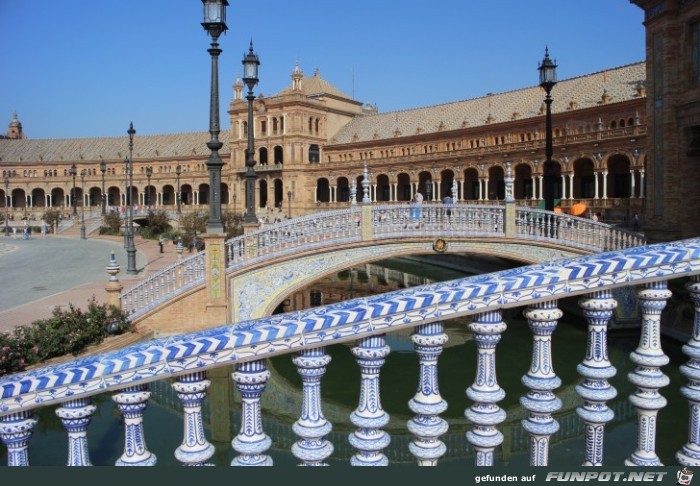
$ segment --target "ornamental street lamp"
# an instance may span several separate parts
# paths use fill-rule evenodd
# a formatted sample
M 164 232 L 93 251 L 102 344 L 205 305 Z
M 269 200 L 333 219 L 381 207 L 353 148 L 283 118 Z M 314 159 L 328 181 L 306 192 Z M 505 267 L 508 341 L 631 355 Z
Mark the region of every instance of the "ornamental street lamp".
M 105 192 L 105 182 L 106 162 L 101 158 L 100 164 L 100 168 L 102 176 L 102 181 L 101 204 L 101 213 L 103 217 L 106 213 L 106 206 L 107 198 Z
M 211 47 L 208 51 L 211 56 L 210 122 L 209 131 L 212 139 L 206 145 L 212 152 L 206 163 L 209 173 L 209 217 L 207 228 L 207 233 L 223 233 L 224 229 L 221 214 L 221 173 L 223 162 L 218 152 L 224 144 L 218 140 L 218 136 L 220 132 L 219 117 L 218 68 L 218 57 L 222 52 L 217 42 L 220 35 L 226 31 L 225 15 L 228 4 L 228 0 L 202 0 L 204 8 L 204 20 L 201 24 L 212 38 Z
M 543 194 L 545 205 L 545 210 L 554 211 L 554 163 L 552 160 L 553 151 L 552 142 L 552 126 L 551 103 L 552 105 L 551 90 L 557 82 L 556 71 L 557 65 L 549 58 L 548 48 L 546 48 L 544 58 L 538 67 L 540 80 L 540 86 L 545 90 L 546 94 L 545 102 L 546 108 L 546 145 L 545 152 L 546 158 L 543 168 Z
M 71 203 L 73 211 L 72 212 L 74 216 L 77 216 L 77 210 L 75 197 L 76 195 L 76 182 L 77 168 L 74 162 L 69 170 L 69 174 L 73 177 L 73 186 L 71 196 Z
M 4 177 L 5 195 L 5 235 L 8 236 L 10 231 L 9 224 L 9 203 L 10 199 L 9 192 L 9 178 L 7 175 Z
M 253 88 L 258 82 L 258 68 L 260 64 L 259 58 L 253 50 L 253 44 L 251 39 L 249 51 L 244 57 L 242 62 L 244 67 L 244 71 L 243 82 L 248 86 L 248 93 L 246 97 L 248 104 L 247 145 L 245 166 L 246 165 L 245 185 L 246 191 L 246 213 L 244 217 L 244 222 L 249 223 L 257 223 L 257 219 L 255 215 L 255 193 L 256 173 L 254 169 L 255 162 L 254 157 L 254 132 L 253 109 L 253 101 L 255 97 L 253 93 Z
M 125 186 L 124 193 L 124 211 L 123 213 L 125 222 L 124 223 L 124 249 L 128 248 L 129 233 L 127 229 L 128 211 L 129 183 L 129 158 L 127 155 L 124 159 L 124 182 Z
M 176 201 L 177 207 L 177 214 L 181 214 L 181 202 L 180 181 L 181 169 L 181 165 L 178 164 L 176 167 L 177 187 Z
M 81 196 L 82 200 L 81 211 L 81 220 L 80 235 L 81 239 L 86 240 L 85 213 L 85 204 L 84 185 L 84 181 L 86 173 L 86 169 L 82 169 L 80 174 L 81 178 Z
M 146 166 L 147 184 L 145 199 L 145 204 L 149 210 L 150 208 L 151 199 L 150 196 L 150 181 L 153 171 L 152 167 L 148 166 L 147 168 Z
M 127 235 L 127 273 L 132 274 L 137 274 L 136 263 L 136 251 L 134 243 L 133 222 L 133 205 L 131 200 L 132 198 L 133 176 L 133 141 L 135 133 L 132 121 L 128 130 L 127 131 L 129 138 L 129 153 L 127 169 L 128 175 L 127 206 L 127 222 L 125 231 Z

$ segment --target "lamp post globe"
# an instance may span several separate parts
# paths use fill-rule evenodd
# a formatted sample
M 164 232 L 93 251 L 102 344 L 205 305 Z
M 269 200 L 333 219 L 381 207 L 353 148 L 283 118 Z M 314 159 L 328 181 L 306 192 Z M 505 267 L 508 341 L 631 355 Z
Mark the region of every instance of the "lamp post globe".
M 554 211 L 554 170 L 555 164 L 552 160 L 553 151 L 552 132 L 552 122 L 551 105 L 552 103 L 551 92 L 557 81 L 556 70 L 557 66 L 555 62 L 550 59 L 548 49 L 546 47 L 544 58 L 538 67 L 539 73 L 540 86 L 545 90 L 546 96 L 544 101 L 546 106 L 546 139 L 545 154 L 546 158 L 543 167 L 543 196 L 545 204 L 545 210 Z
M 209 130 L 211 138 L 207 145 L 211 152 L 210 156 L 206 163 L 209 174 L 209 219 L 207 225 L 207 233 L 224 233 L 221 211 L 221 171 L 224 164 L 218 152 L 223 146 L 218 137 L 220 132 L 219 113 L 218 66 L 218 58 L 222 51 L 219 47 L 218 40 L 219 36 L 227 30 L 226 21 L 226 8 L 228 4 L 228 0 L 202 0 L 204 9 L 204 19 L 202 23 L 203 28 L 208 32 L 212 39 L 211 46 L 208 50 L 211 57 L 210 121 Z
M 106 163 L 104 159 L 100 159 L 100 170 L 102 175 L 101 206 L 101 213 L 103 217 L 106 213 L 106 209 L 107 197 L 105 193 L 105 183 Z
M 257 223 L 257 219 L 255 213 L 255 193 L 256 173 L 254 169 L 255 164 L 254 155 L 255 151 L 254 146 L 254 136 L 253 103 L 255 97 L 253 93 L 253 89 L 259 80 L 258 75 L 258 70 L 260 63 L 259 59 L 253 48 L 253 43 L 251 39 L 248 53 L 244 55 L 242 62 L 244 69 L 243 82 L 248 86 L 248 93 L 246 97 L 248 104 L 247 143 L 245 166 L 246 164 L 245 184 L 246 194 L 245 192 L 246 212 L 244 218 L 244 223 Z

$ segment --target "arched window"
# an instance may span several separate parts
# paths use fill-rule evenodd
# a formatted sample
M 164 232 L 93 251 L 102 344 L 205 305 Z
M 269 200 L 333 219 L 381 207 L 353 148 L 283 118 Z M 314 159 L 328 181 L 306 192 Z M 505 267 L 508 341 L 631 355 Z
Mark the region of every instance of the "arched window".
M 316 118 L 315 121 L 315 133 L 318 134 L 319 134 L 319 130 L 320 122 L 318 118 Z
M 259 149 L 259 164 L 262 165 L 267 165 L 268 163 L 268 152 L 267 148 L 263 147 Z
M 312 163 L 319 163 L 320 161 L 320 149 L 318 145 L 316 144 L 311 144 L 309 148 L 308 154 L 309 162 Z
M 613 129 L 617 128 L 617 122 L 614 120 L 613 120 L 610 125 L 610 128 Z
M 284 163 L 283 156 L 283 148 L 280 146 L 275 146 L 274 149 L 274 164 L 282 164 Z

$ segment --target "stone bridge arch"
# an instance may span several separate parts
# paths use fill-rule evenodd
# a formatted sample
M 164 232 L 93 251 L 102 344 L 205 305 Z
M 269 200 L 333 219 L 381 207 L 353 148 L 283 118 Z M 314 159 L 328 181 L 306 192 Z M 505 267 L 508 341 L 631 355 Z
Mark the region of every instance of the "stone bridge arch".
M 355 265 L 367 263 L 388 258 L 425 254 L 433 254 L 437 251 L 433 247 L 435 239 L 420 241 L 397 241 L 367 246 L 363 244 L 353 248 L 347 247 L 332 249 L 322 252 L 311 252 L 306 255 L 296 255 L 292 258 L 264 264 L 257 268 L 247 268 L 244 273 L 233 275 L 228 279 L 232 323 L 271 315 L 274 310 L 287 296 L 317 280 Z M 448 242 L 448 253 L 464 253 L 502 257 L 528 264 L 540 263 L 557 259 L 578 256 L 587 253 L 556 245 L 550 246 L 534 246 L 525 242 L 483 239 L 472 241 L 458 241 Z

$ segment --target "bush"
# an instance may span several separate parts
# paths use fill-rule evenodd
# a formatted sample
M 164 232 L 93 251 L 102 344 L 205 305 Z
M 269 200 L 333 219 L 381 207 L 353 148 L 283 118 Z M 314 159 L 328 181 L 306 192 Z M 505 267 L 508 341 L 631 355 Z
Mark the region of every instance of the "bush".
M 115 211 L 111 211 L 104 216 L 102 228 L 101 226 L 100 230 L 100 234 L 117 235 L 121 234 L 121 217 L 119 213 Z
M 156 239 L 171 229 L 167 212 L 161 210 L 155 211 L 151 210 L 148 214 L 146 225 L 141 234 L 144 238 L 151 239 Z
M 0 333 L 0 375 L 23 371 L 26 367 L 52 358 L 69 354 L 75 355 L 85 350 L 88 346 L 101 343 L 109 334 L 120 334 L 129 330 L 131 326 L 125 314 L 115 307 L 97 303 L 94 296 L 89 302 L 85 312 L 69 303 L 69 310 L 55 309 L 49 319 L 35 321 L 28 326 L 20 326 L 10 333 Z

